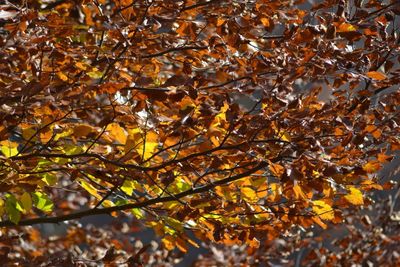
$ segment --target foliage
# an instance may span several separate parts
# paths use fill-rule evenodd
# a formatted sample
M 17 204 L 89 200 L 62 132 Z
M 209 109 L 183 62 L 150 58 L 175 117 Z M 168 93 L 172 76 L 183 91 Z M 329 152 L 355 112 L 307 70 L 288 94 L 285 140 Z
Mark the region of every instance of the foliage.
M 190 246 L 198 246 L 201 242 L 229 245 L 246 245 L 250 254 L 281 236 L 300 228 L 309 231 L 314 224 L 324 228 L 343 222 L 345 212 L 370 203 L 365 195 L 368 190 L 383 189 L 375 175 L 400 147 L 399 36 L 398 24 L 400 9 L 397 1 L 323 1 L 309 9 L 303 1 L 230 1 L 154 0 L 142 1 L 72 0 L 40 1 L 28 0 L 21 3 L 1 6 L 0 21 L 4 25 L 0 37 L 0 115 L 1 185 L 0 211 L 3 236 L 12 227 L 31 236 L 37 235 L 32 225 L 63 222 L 93 215 L 106 214 L 136 218 L 155 231 L 165 249 L 187 252 Z M 90 229 L 75 226 L 70 229 L 74 237 L 57 242 L 58 249 L 90 241 Z M 121 245 L 117 248 L 134 257 L 138 252 Z M 13 249 L 19 246 L 8 242 L 6 246 Z M 31 237 L 31 243 L 39 246 L 37 239 Z M 97 241 L 92 246 L 105 247 Z

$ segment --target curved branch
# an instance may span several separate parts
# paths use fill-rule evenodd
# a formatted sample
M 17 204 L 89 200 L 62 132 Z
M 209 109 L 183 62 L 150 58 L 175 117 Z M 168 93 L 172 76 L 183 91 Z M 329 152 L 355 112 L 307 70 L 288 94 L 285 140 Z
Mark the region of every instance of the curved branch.
M 109 207 L 101 209 L 90 209 L 74 213 L 57 216 L 49 217 L 35 218 L 23 220 L 16 224 L 8 220 L 0 222 L 0 227 L 5 227 L 26 226 L 38 224 L 49 223 L 58 223 L 71 220 L 94 215 L 107 214 L 117 211 L 122 211 L 131 209 L 136 208 L 144 208 L 156 204 L 163 203 L 171 201 L 175 201 L 187 196 L 201 193 L 206 192 L 220 185 L 227 184 L 234 181 L 244 178 L 268 166 L 268 162 L 261 162 L 253 168 L 245 172 L 216 181 L 196 188 L 193 188 L 171 196 L 161 197 L 155 198 L 141 202 L 127 204 L 119 206 Z M 273 160 L 278 161 L 279 157 Z
M 80 158 L 95 158 L 105 163 L 111 164 L 119 167 L 135 169 L 141 171 L 152 171 L 162 169 L 169 165 L 179 163 L 194 158 L 207 155 L 216 151 L 240 149 L 240 147 L 251 143 L 289 143 L 279 139 L 266 139 L 264 140 L 260 140 L 246 141 L 236 144 L 232 145 L 220 146 L 204 151 L 191 154 L 181 158 L 175 159 L 170 160 L 155 166 L 151 166 L 147 167 L 134 164 L 125 164 L 115 160 L 111 160 L 101 155 L 93 153 L 84 153 L 72 155 L 63 154 L 59 153 L 50 154 L 40 153 L 34 153 L 25 155 L 10 157 L 11 160 L 24 160 L 36 157 L 51 158 L 65 158 L 69 159 Z

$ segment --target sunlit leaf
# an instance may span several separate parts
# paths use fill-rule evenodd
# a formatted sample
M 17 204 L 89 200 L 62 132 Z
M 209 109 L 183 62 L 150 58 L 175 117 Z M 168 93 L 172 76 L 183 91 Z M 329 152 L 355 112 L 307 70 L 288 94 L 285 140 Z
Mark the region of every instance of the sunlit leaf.
M 285 169 L 282 165 L 275 163 L 270 162 L 269 167 L 269 168 L 271 172 L 272 173 L 277 177 L 281 177 L 284 173 Z
M 357 30 L 356 26 L 353 25 L 348 23 L 341 23 L 337 29 L 337 32 L 352 32 Z
M 57 72 L 57 76 L 63 81 L 68 81 L 68 76 L 66 75 L 62 72 Z
M 49 197 L 45 194 L 41 192 L 36 192 L 32 193 L 32 199 L 35 206 L 37 208 L 45 212 L 49 212 L 53 210 L 53 204 Z
M 331 206 L 324 201 L 322 200 L 316 200 L 314 201 L 313 202 L 313 209 L 314 213 L 320 217 L 321 219 L 328 220 L 332 220 L 334 217 L 334 212 Z
M 7 157 L 12 157 L 18 154 L 18 144 L 15 142 L 13 142 L 6 140 L 0 142 L 0 149 L 3 154 Z
M 358 189 L 354 187 L 348 187 L 349 193 L 343 197 L 348 201 L 348 202 L 354 205 L 363 205 L 364 203 L 362 192 Z
M 97 198 L 97 199 L 101 199 L 101 197 L 97 190 L 93 185 L 86 181 L 82 179 L 79 179 L 78 182 L 89 194 Z
M 44 173 L 42 177 L 43 177 L 42 179 L 48 186 L 52 186 L 56 184 L 58 180 L 57 176 L 53 174 L 49 173 Z
M 241 189 L 240 189 L 242 197 L 247 201 L 252 202 L 257 201 L 258 199 L 256 191 L 249 187 L 241 187 Z
M 115 139 L 115 140 L 121 144 L 125 144 L 127 140 L 127 134 L 123 128 L 117 123 L 112 123 L 107 126 L 106 130 L 109 131 L 110 136 Z
M 375 160 L 371 161 L 363 165 L 363 169 L 368 173 L 375 173 L 379 170 L 380 170 L 382 166 L 381 165 L 379 161 L 373 161 Z
M 161 240 L 164 246 L 167 250 L 172 250 L 174 249 L 176 245 L 175 244 L 175 239 L 174 237 L 170 235 L 167 235 Z
M 376 71 L 371 71 L 365 74 L 370 78 L 377 80 L 385 80 L 387 78 L 383 73 Z
M 133 191 L 134 190 L 140 187 L 139 183 L 135 180 L 125 180 L 122 186 L 120 187 L 123 192 L 130 196 L 132 195 Z

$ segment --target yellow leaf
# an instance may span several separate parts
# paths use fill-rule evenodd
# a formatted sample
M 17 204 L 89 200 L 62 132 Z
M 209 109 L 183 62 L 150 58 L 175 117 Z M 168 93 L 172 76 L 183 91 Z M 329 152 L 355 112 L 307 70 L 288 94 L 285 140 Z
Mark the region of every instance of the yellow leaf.
M 164 217 L 163 219 L 166 224 L 170 227 L 174 229 L 175 231 L 182 232 L 184 228 L 182 222 L 177 220 L 177 219 L 170 217 Z
M 151 157 L 156 150 L 158 146 L 158 135 L 154 132 L 150 131 L 152 132 L 147 132 L 145 142 L 144 141 L 142 148 L 142 152 L 144 149 L 143 157 L 144 155 L 144 159 Z
M 331 206 L 324 201 L 322 200 L 316 200 L 314 201 L 313 202 L 313 209 L 314 213 L 324 220 L 330 220 L 334 219 L 334 212 Z
M 337 32 L 349 32 L 356 31 L 357 29 L 354 25 L 347 23 L 342 23 L 342 25 L 341 23 L 337 29 Z
M 63 81 L 68 81 L 68 77 L 63 73 L 61 72 L 57 72 L 57 76 Z
M 3 154 L 7 157 L 12 157 L 18 154 L 18 148 L 17 150 L 18 144 L 18 143 L 6 140 L 4 140 L 0 142 L 0 149 Z
M 292 141 L 291 140 L 290 134 L 287 132 L 283 130 L 282 130 L 278 132 L 278 137 L 282 140 L 288 142 Z
M 4 214 L 5 210 L 5 203 L 3 199 L 0 199 L 0 216 L 2 216 Z
M 167 235 L 161 240 L 164 246 L 167 250 L 173 250 L 175 247 L 175 239 L 174 237 L 170 235 Z
M 268 200 L 274 202 L 278 201 L 281 197 L 282 192 L 282 188 L 281 188 L 280 184 L 276 183 L 271 183 L 269 187 L 269 190 L 270 192 L 268 196 Z
M 294 194 L 295 192 L 296 199 L 307 199 L 307 197 L 302 190 L 300 186 L 296 184 L 293 188 Z
M 24 213 L 25 212 L 29 211 L 32 207 L 32 200 L 30 194 L 26 192 L 24 192 L 21 197 L 20 200 Z
M 94 186 L 82 179 L 79 179 L 78 181 L 81 186 L 91 195 L 97 198 L 97 199 L 101 199 L 102 198 L 99 194 L 97 189 Z
M 152 131 L 148 131 L 145 136 L 145 138 L 143 138 L 139 128 L 135 128 L 137 129 L 129 130 L 129 134 L 125 144 L 125 153 L 128 153 L 134 149 L 140 156 L 143 156 L 143 160 L 147 159 L 153 155 L 153 154 L 157 149 L 159 144 L 158 139 L 158 135 L 157 133 Z
M 135 129 L 128 130 L 128 134 L 129 132 L 127 139 L 125 143 L 124 151 L 126 154 L 130 152 L 134 149 L 138 150 L 137 149 L 140 143 L 143 142 L 139 128 L 135 128 Z
M 350 192 L 346 195 L 344 197 L 348 202 L 354 205 L 360 205 L 364 204 L 362 192 L 358 189 L 354 187 L 350 187 L 348 188 Z
M 133 192 L 133 190 L 137 188 L 138 184 L 138 182 L 134 180 L 125 180 L 122 186 L 121 185 L 121 190 L 128 195 L 131 196 Z
M 383 74 L 383 73 L 375 71 L 371 71 L 365 74 L 370 78 L 377 80 L 385 80 L 387 78 L 386 75 Z
M 252 188 L 248 187 L 242 187 L 241 189 L 241 193 L 243 197 L 246 201 L 254 202 L 258 200 L 257 193 Z
M 132 208 L 134 209 L 131 209 L 132 214 L 138 219 L 143 219 L 144 217 L 144 216 L 141 209 L 137 208 Z
M 378 171 L 381 167 L 381 165 L 379 161 L 371 161 L 367 163 L 361 167 L 368 173 L 374 173 Z
M 108 125 L 106 129 L 109 133 L 109 135 L 121 144 L 125 144 L 127 139 L 127 134 L 126 134 L 124 129 L 117 123 L 112 123 Z

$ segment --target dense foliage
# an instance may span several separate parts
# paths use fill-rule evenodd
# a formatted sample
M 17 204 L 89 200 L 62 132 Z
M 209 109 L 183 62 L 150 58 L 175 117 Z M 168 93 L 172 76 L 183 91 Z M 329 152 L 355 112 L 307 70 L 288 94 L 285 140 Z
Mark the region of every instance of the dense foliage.
M 118 0 L 67 0 L 45 1 L 28 0 L 0 6 L 0 118 L 0 168 L 1 262 L 58 264 L 96 264 L 100 262 L 154 265 L 171 264 L 192 246 L 203 244 L 235 245 L 254 257 L 248 258 L 242 253 L 243 261 L 267 261 L 283 243 L 290 244 L 292 251 L 305 243 L 295 238 L 298 229 L 309 233 L 315 224 L 323 228 L 344 222 L 344 213 L 357 219 L 357 207 L 370 203 L 365 194 L 370 190 L 383 188 L 375 175 L 400 147 L 399 124 L 400 82 L 399 25 L 400 6 L 398 1 L 324 1 L 311 7 L 306 1 L 268 1 Z M 99 214 L 135 218 L 154 230 L 162 242 L 152 246 L 154 254 L 138 240 L 134 245 L 126 236 L 137 229 L 136 223 L 122 223 L 101 229 L 69 222 L 67 237 L 41 238 L 36 226 L 46 223 L 60 223 Z M 320 255 L 327 251 L 322 249 L 305 259 L 315 264 L 337 264 L 351 254 L 325 256 L 331 261 L 322 262 Z M 366 257 L 361 254 L 354 262 L 361 262 Z

